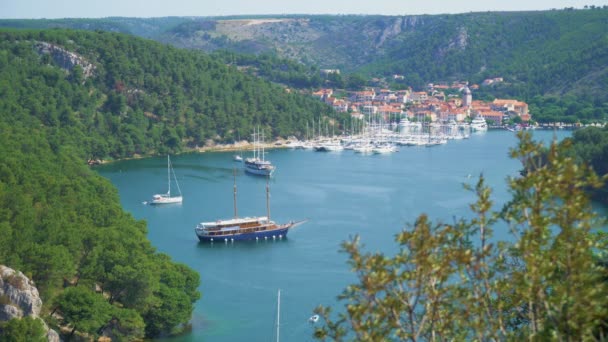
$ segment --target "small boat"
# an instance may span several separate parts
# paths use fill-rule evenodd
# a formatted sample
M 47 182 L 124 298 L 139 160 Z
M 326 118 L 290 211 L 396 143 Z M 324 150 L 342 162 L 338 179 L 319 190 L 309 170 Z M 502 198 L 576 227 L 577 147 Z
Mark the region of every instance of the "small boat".
M 317 322 L 318 322 L 319 318 L 319 316 L 320 315 L 316 314 L 312 316 L 308 319 L 309 323 L 313 324 Z
M 233 157 L 233 161 L 238 162 L 242 162 L 243 160 L 242 155 L 242 151 L 239 150 L 239 153 L 234 155 Z M 240 139 L 236 139 L 238 140 L 233 143 L 236 147 L 237 145 L 237 141 L 240 142 Z
M 174 171 L 171 164 L 169 154 L 167 157 L 167 161 L 168 189 L 167 193 L 163 194 L 155 194 L 149 204 L 153 205 L 182 203 L 183 198 L 182 197 L 181 190 Z M 178 196 L 171 196 L 171 174 L 172 174 L 176 184 L 179 194 Z
M 289 230 L 297 226 L 306 222 L 306 220 L 296 222 L 292 221 L 282 224 L 278 224 L 270 219 L 269 196 L 269 186 L 267 181 L 266 188 L 266 194 L 267 216 L 245 217 L 239 218 L 237 214 L 236 197 L 237 192 L 236 181 L 236 174 L 235 172 L 234 193 L 234 218 L 230 219 L 220 220 L 205 222 L 200 222 L 195 229 L 195 233 L 201 242 L 213 242 L 220 241 L 229 242 L 247 240 L 273 240 L 285 238 Z
M 394 145 L 390 144 L 382 143 L 384 144 L 378 144 L 372 148 L 372 152 L 375 154 L 385 154 L 392 153 L 397 151 L 396 147 Z
M 368 154 L 373 153 L 373 145 L 370 143 L 366 143 L 364 144 L 360 144 L 354 147 L 353 149 L 355 153 Z

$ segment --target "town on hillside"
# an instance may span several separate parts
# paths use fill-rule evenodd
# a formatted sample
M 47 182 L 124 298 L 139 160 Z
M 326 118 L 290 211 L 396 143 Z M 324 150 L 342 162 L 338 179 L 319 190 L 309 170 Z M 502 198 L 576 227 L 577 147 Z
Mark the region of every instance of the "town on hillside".
M 511 123 L 516 124 L 516 128 L 529 127 L 531 120 L 531 116 L 528 110 L 528 104 L 521 101 L 509 99 L 496 99 L 491 102 L 473 100 L 471 89 L 478 89 L 479 85 L 471 85 L 461 82 L 455 82 L 449 85 L 445 84 L 429 84 L 426 91 L 399 90 L 368 88 L 366 90 L 350 92 L 343 98 L 335 97 L 333 89 L 321 89 L 311 94 L 333 107 L 337 112 L 348 112 L 352 117 L 362 119 L 372 116 L 383 118 L 385 122 L 406 118 L 411 121 L 424 122 L 454 122 L 459 123 L 468 122 L 477 117 L 484 118 L 490 127 L 504 127 Z M 484 81 L 484 85 L 501 82 L 503 78 L 492 78 Z M 459 94 L 446 95 L 445 90 L 457 90 Z

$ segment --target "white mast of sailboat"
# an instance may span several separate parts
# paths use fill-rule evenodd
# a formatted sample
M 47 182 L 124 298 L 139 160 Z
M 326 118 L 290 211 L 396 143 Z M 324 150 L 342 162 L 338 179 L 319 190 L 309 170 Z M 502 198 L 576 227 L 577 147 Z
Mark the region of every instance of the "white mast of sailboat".
M 167 196 L 170 197 L 171 189 L 170 183 L 171 185 L 170 176 L 171 171 L 170 158 L 168 154 L 167 158 L 168 168 L 167 166 L 168 178 L 168 189 Z
M 267 214 L 267 222 L 270 222 L 270 215 L 269 198 L 269 180 L 270 176 L 267 177 L 266 192 L 266 196 Z
M 234 182 L 233 189 L 233 194 L 234 200 L 233 198 L 234 206 L 234 216 L 236 220 L 238 218 L 237 211 L 237 201 L 236 203 L 237 195 L 236 176 L 236 169 L 233 169 Z
M 265 137 L 264 135 L 264 131 L 262 129 L 261 135 L 261 139 L 262 139 L 260 143 L 262 156 L 262 161 L 265 161 L 265 154 L 264 145 L 263 145 Z
M 169 159 L 169 155 L 168 154 L 168 159 L 170 172 L 172 172 L 174 177 L 175 182 L 178 189 L 179 196 L 181 196 L 181 189 L 178 182 L 177 183 L 177 178 L 174 170 L 173 169 L 172 164 L 171 164 Z M 169 194 L 170 192 L 170 179 L 169 181 Z

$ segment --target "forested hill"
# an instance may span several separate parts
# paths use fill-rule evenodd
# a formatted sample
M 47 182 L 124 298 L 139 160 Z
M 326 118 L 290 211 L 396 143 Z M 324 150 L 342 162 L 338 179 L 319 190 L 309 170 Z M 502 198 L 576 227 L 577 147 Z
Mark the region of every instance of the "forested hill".
M 487 77 L 503 77 L 506 81 L 503 85 L 509 95 L 527 99 L 535 95 L 568 94 L 608 98 L 604 90 L 608 83 L 608 7 L 581 10 L 558 10 L 531 12 L 493 12 L 450 15 L 396 16 L 314 16 L 267 18 L 202 19 L 181 24 L 156 38 L 180 46 L 207 50 L 221 48 L 250 53 L 275 52 L 280 56 L 331 69 L 337 68 L 350 73 L 357 72 L 372 77 L 402 74 L 409 85 L 420 88 L 428 82 L 448 81 L 457 79 L 480 83 Z
M 0 20 L 0 26 L 23 27 L 51 27 L 55 26 L 113 30 L 140 35 L 180 47 L 210 51 L 222 49 L 251 54 L 269 53 L 320 68 L 337 68 L 346 73 L 360 73 L 369 77 L 403 74 L 408 85 L 420 88 L 428 82 L 448 81 L 456 79 L 479 83 L 488 77 L 503 77 L 505 81 L 495 92 L 528 100 L 537 95 L 566 95 L 581 96 L 605 101 L 608 96 L 603 90 L 608 84 L 608 6 L 599 7 L 591 6 L 587 9 L 568 9 L 528 12 L 490 12 L 447 15 L 385 16 L 348 15 L 344 16 L 271 16 L 210 18 L 196 17 L 144 19 L 124 18 L 44 20 Z
M 30 31 L 8 30 L 0 31 L 0 114 L 3 120 L 24 122 L 33 127 L 41 126 L 53 134 L 51 144 L 79 146 L 79 152 L 83 158 L 120 158 L 140 154 L 178 152 L 185 148 L 249 137 L 255 127 L 265 130 L 266 137 L 287 136 L 293 134 L 304 135 L 307 123 L 335 115 L 331 108 L 316 100 L 243 73 L 201 52 L 184 50 L 128 35 L 98 31 L 78 31 L 56 29 Z
M 135 340 L 180 332 L 190 320 L 194 304 L 198 297 L 199 275 L 185 265 L 173 262 L 169 256 L 157 252 L 147 239 L 145 222 L 136 220 L 121 208 L 117 191 L 110 182 L 89 169 L 80 156 L 79 146 L 57 144 L 56 133 L 37 125 L 20 122 L 3 108 L 0 120 L 0 264 L 19 270 L 35 281 L 43 303 L 41 317 L 56 331 L 94 338 L 102 334 L 118 340 Z M 29 341 L 33 338 L 12 336 L 11 341 Z M 10 304 L 10 297 L 0 299 L 0 305 Z M 0 322 L 0 333 L 3 326 L 2 318 Z M 22 109 L 13 105 L 15 111 Z
M 180 91 L 171 79 L 187 71 L 166 64 L 182 63 L 191 67 L 196 58 L 170 48 L 166 53 L 160 44 L 133 37 L 107 33 L 55 31 L 0 32 L 0 263 L 21 271 L 34 280 L 44 304 L 41 317 L 67 340 L 96 340 L 100 334 L 118 340 L 134 340 L 176 333 L 186 328 L 198 297 L 199 275 L 184 265 L 173 262 L 169 256 L 157 252 L 147 239 L 145 222 L 136 220 L 121 208 L 116 188 L 86 165 L 84 157 L 96 152 L 99 158 L 109 154 L 119 157 L 139 152 L 151 152 L 166 144 L 177 150 L 183 144 L 176 132 L 173 145 L 167 142 L 173 135 L 152 143 L 152 135 L 184 128 L 173 124 L 186 116 L 172 115 L 175 109 L 187 105 L 177 97 Z M 22 331 L 23 336 L 8 336 L 16 340 L 33 340 Z M 0 305 L 11 304 L 9 297 L 2 297 Z M 135 78 L 146 84 L 135 89 Z M 211 61 L 201 58 L 198 63 L 213 65 Z M 20 284 L 13 279 L 5 279 L 16 286 Z M 147 117 L 143 108 L 152 108 Z M 165 70 L 175 71 L 170 77 Z M 153 89 L 166 91 L 154 94 Z M 141 68 L 140 62 L 149 64 Z

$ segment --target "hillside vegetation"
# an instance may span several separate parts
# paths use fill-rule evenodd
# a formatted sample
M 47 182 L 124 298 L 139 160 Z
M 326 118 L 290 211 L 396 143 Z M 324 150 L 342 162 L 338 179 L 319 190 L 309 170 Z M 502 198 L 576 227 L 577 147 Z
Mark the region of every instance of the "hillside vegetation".
M 198 298 L 199 275 L 184 265 L 175 263 L 166 255 L 156 252 L 147 239 L 145 222 L 136 220 L 122 210 L 116 189 L 108 181 L 89 169 L 80 157 L 79 145 L 58 144 L 58 133 L 39 125 L 32 125 L 14 120 L 13 113 L 2 108 L 0 122 L 0 246 L 0 263 L 22 271 L 34 280 L 44 304 L 42 317 L 52 326 L 69 326 L 73 333 L 97 336 L 101 333 L 127 340 L 180 332 L 190 319 L 194 303 Z M 44 95 L 35 91 L 32 95 Z
M 491 89 L 496 96 L 509 96 L 528 101 L 536 95 L 569 95 L 607 102 L 608 96 L 603 90 L 608 84 L 608 6 L 592 7 L 581 10 L 568 9 L 530 12 L 489 12 L 446 15 L 386 16 L 353 15 L 333 16 L 306 16 L 196 17 L 143 19 L 129 18 L 37 20 L 0 20 L 0 27 L 67 27 L 112 30 L 144 36 L 179 47 L 209 51 L 222 50 L 255 55 L 271 55 L 295 61 L 314 69 L 290 70 L 300 74 L 299 78 L 308 77 L 308 82 L 295 82 L 305 86 L 318 84 L 313 78 L 315 68 L 339 68 L 344 74 L 360 73 L 368 77 L 405 75 L 405 84 L 420 88 L 429 82 L 449 81 L 456 79 L 479 83 L 488 77 L 502 77 L 506 80 L 500 87 Z M 286 68 L 286 63 L 279 61 L 276 69 Z M 274 75 L 274 80 L 285 80 L 285 75 L 279 78 Z
M 506 83 L 504 92 L 526 99 L 536 95 L 564 94 L 568 93 L 579 96 L 598 96 L 606 100 L 604 89 L 608 84 L 608 9 L 599 7 L 585 10 L 559 10 L 532 12 L 496 12 L 449 15 L 397 16 L 310 16 L 283 18 L 274 21 L 255 18 L 248 20 L 240 18 L 222 20 L 204 19 L 179 25 L 155 39 L 170 41 L 179 46 L 209 50 L 223 48 L 249 53 L 274 52 L 278 55 L 325 68 L 338 68 L 348 72 L 363 72 L 369 76 L 403 74 L 409 84 L 420 87 L 427 82 L 447 81 L 457 79 L 479 83 L 488 77 L 504 76 Z
M 0 31 L 0 93 L 2 97 L 0 109 L 13 120 L 27 122 L 33 126 L 41 125 L 58 133 L 54 135 L 57 144 L 71 143 L 82 147 L 78 150 L 86 157 L 99 158 L 111 157 L 120 158 L 140 154 L 178 152 L 187 148 L 218 142 L 231 142 L 239 138 L 248 138 L 256 126 L 266 131 L 266 137 L 286 137 L 291 134 L 304 135 L 307 123 L 320 118 L 336 116 L 331 108 L 318 101 L 242 73 L 202 53 L 177 49 L 151 41 L 126 35 L 102 32 L 50 30 L 44 31 Z M 78 59 L 78 64 L 71 63 L 69 59 Z
M 590 127 L 575 131 L 571 139 L 574 147 L 573 151 L 573 155 L 579 163 L 586 163 L 590 165 L 598 175 L 608 178 L 608 127 L 598 128 L 600 127 Z M 591 190 L 590 191 L 594 199 L 606 205 L 608 204 L 608 184 L 605 184 L 603 188 Z

